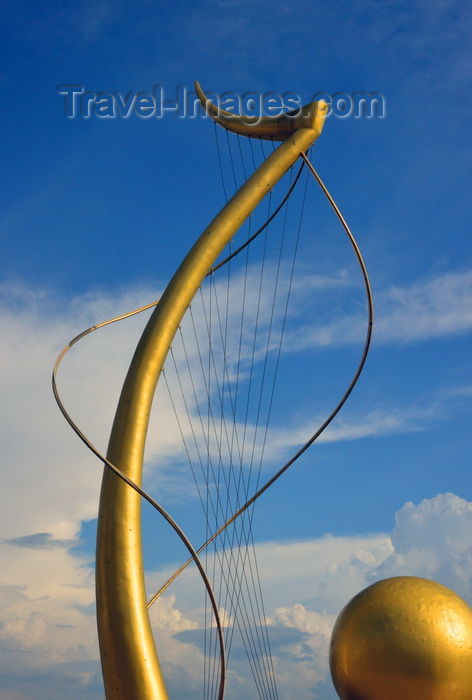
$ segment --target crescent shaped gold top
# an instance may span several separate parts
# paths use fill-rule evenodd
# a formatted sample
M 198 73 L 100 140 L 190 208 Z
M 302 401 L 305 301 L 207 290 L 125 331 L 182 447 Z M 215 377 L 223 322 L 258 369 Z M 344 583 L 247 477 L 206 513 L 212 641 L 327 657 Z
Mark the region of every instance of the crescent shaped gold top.
M 217 106 L 203 93 L 200 84 L 196 80 L 195 89 L 198 97 L 207 115 L 220 126 L 234 133 L 241 135 L 275 141 L 284 141 L 297 130 L 307 128 L 316 132 L 316 138 L 320 135 L 323 127 L 325 118 L 328 112 L 328 104 L 322 100 L 310 103 L 298 109 L 283 113 L 278 116 L 251 116 L 234 114 Z

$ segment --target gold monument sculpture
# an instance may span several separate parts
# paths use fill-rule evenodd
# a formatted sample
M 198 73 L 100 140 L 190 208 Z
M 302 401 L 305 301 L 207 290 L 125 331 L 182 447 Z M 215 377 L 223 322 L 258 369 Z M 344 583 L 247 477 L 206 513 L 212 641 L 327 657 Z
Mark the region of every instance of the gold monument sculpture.
M 121 393 L 105 458 L 99 453 L 75 425 L 62 404 L 56 388 L 56 369 L 69 348 L 90 332 L 119 318 L 94 326 L 73 339 L 60 354 L 53 372 L 53 387 L 60 409 L 79 436 L 105 464 L 99 507 L 96 562 L 96 593 L 98 628 L 104 685 L 107 700 L 169 700 L 148 615 L 149 604 L 145 586 L 141 526 L 141 502 L 143 497 L 160 512 L 186 545 L 190 558 L 157 595 L 192 561 L 197 565 L 206 586 L 218 634 L 220 667 L 214 696 L 222 700 L 225 692 L 226 662 L 219 606 L 199 555 L 228 526 L 246 513 L 258 497 L 311 445 L 341 409 L 361 373 L 371 341 L 373 317 L 372 296 L 365 266 L 353 236 L 306 154 L 321 133 L 329 107 L 323 102 L 313 102 L 300 109 L 273 117 L 249 117 L 224 111 L 207 99 L 197 82 L 196 92 L 208 116 L 221 127 L 242 136 L 280 143 L 234 194 L 193 245 L 160 298 L 146 308 L 155 307 L 136 348 Z M 368 309 L 367 333 L 362 357 L 353 379 L 338 405 L 319 429 L 273 477 L 242 501 L 234 511 L 197 551 L 165 510 L 142 489 L 143 458 L 151 408 L 158 381 L 177 331 L 200 286 L 233 236 L 274 186 L 299 159 L 318 181 L 349 238 L 364 277 Z M 341 700 L 472 700 L 472 613 L 469 607 L 451 591 L 430 581 L 401 576 L 374 584 L 354 598 L 342 611 L 333 630 L 330 660 L 333 682 Z

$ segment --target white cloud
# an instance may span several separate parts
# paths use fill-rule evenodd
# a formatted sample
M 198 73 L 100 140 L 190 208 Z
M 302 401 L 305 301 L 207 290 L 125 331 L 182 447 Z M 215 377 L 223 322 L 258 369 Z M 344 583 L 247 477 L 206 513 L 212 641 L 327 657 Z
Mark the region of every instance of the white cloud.
M 165 631 L 171 634 L 187 630 L 197 629 L 198 625 L 197 621 L 189 619 L 183 616 L 181 611 L 175 608 L 176 597 L 174 593 L 170 595 L 164 595 L 158 598 L 156 602 L 150 609 L 150 615 L 153 626 L 156 630 Z
M 41 549 L 15 545 L 0 544 L 1 572 L 0 601 L 0 693 L 2 697 L 33 699 L 60 698 L 68 677 L 70 684 L 77 687 L 79 698 L 81 686 L 91 691 L 91 698 L 100 698 L 92 693 L 97 686 L 98 666 L 98 648 L 94 610 L 93 569 L 88 562 L 76 556 L 66 547 Z
M 402 408 L 394 408 L 389 410 L 381 409 L 370 411 L 360 419 L 346 420 L 342 416 L 338 418 L 333 425 L 329 426 L 324 434 L 320 437 L 320 441 L 331 442 L 342 440 L 350 440 L 377 436 L 420 431 L 438 415 L 438 408 L 434 406 L 426 408 L 415 406 L 410 406 Z
M 2 335 L 0 353 L 3 399 L 0 427 L 4 479 L 1 497 L 1 531 L 4 539 L 46 531 L 58 539 L 76 537 L 81 521 L 95 517 L 102 470 L 100 464 L 83 446 L 68 427 L 55 405 L 51 389 L 51 373 L 55 358 L 62 345 L 89 324 L 100 304 L 97 300 L 87 299 L 61 307 L 55 298 L 44 294 L 35 296 L 27 289 L 8 290 L 0 307 L 0 321 L 9 332 Z M 103 450 L 110 427 L 114 406 L 126 366 L 126 349 L 131 352 L 126 332 L 121 332 L 118 340 L 111 334 L 107 348 L 100 343 L 84 341 L 80 362 L 71 354 L 71 361 L 65 373 L 58 378 L 65 400 L 81 426 Z M 106 318 L 108 300 L 104 298 L 102 312 Z
M 339 414 L 319 437 L 317 442 L 322 443 L 356 440 L 368 437 L 374 437 L 422 431 L 430 427 L 431 423 L 439 418 L 442 414 L 441 408 L 437 403 L 429 406 L 420 406 L 414 405 L 371 410 L 361 416 L 357 410 L 354 416 L 347 412 Z M 276 428 L 269 431 L 267 457 L 277 455 L 281 450 L 292 449 L 305 443 L 307 440 L 324 421 L 328 417 L 319 415 L 308 421 L 294 421 L 294 427 L 285 429 Z
M 421 342 L 426 340 L 444 338 L 472 332 L 472 271 L 468 271 L 448 273 L 429 280 L 420 281 L 404 287 L 396 286 L 374 292 L 375 317 L 374 326 L 374 340 L 376 344 Z M 294 334 L 289 337 L 287 345 L 293 350 L 299 350 L 310 346 L 321 347 L 336 346 L 354 343 L 361 343 L 366 333 L 366 311 L 352 313 L 348 311 L 344 316 L 331 320 L 321 321 L 316 324 L 307 324 L 302 335 Z
M 426 499 L 417 506 L 408 501 L 396 515 L 396 523 L 392 536 L 393 552 L 379 567 L 374 573 L 375 577 L 387 577 L 401 572 L 407 575 L 417 575 L 435 579 L 454 590 L 472 605 L 472 504 L 454 494 L 448 493 L 438 495 L 432 499 Z
M 472 330 L 472 271 L 445 274 L 429 281 L 419 282 L 405 288 L 394 287 L 379 295 L 377 318 L 377 341 L 384 343 L 395 341 L 408 342 L 421 341 L 433 338 L 439 338 L 468 333 Z

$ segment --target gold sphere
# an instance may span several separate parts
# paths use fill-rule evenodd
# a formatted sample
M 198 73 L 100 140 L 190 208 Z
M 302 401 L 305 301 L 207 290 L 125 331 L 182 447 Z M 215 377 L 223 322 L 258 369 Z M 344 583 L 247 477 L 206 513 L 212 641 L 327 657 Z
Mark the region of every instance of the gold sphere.
M 333 683 L 341 700 L 472 700 L 472 609 L 457 595 L 446 587 L 427 579 L 406 576 L 386 579 L 369 586 L 353 598 L 340 613 L 333 630 L 331 639 L 330 666 Z

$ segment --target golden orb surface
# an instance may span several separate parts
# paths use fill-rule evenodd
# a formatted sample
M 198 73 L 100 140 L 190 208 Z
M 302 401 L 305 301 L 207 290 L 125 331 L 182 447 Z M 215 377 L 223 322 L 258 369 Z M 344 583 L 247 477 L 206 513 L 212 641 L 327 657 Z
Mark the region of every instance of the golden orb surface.
M 333 683 L 341 700 L 472 700 L 472 609 L 456 594 L 441 584 L 422 578 L 403 576 L 379 581 L 360 592 L 342 610 L 331 633 L 330 666 Z

